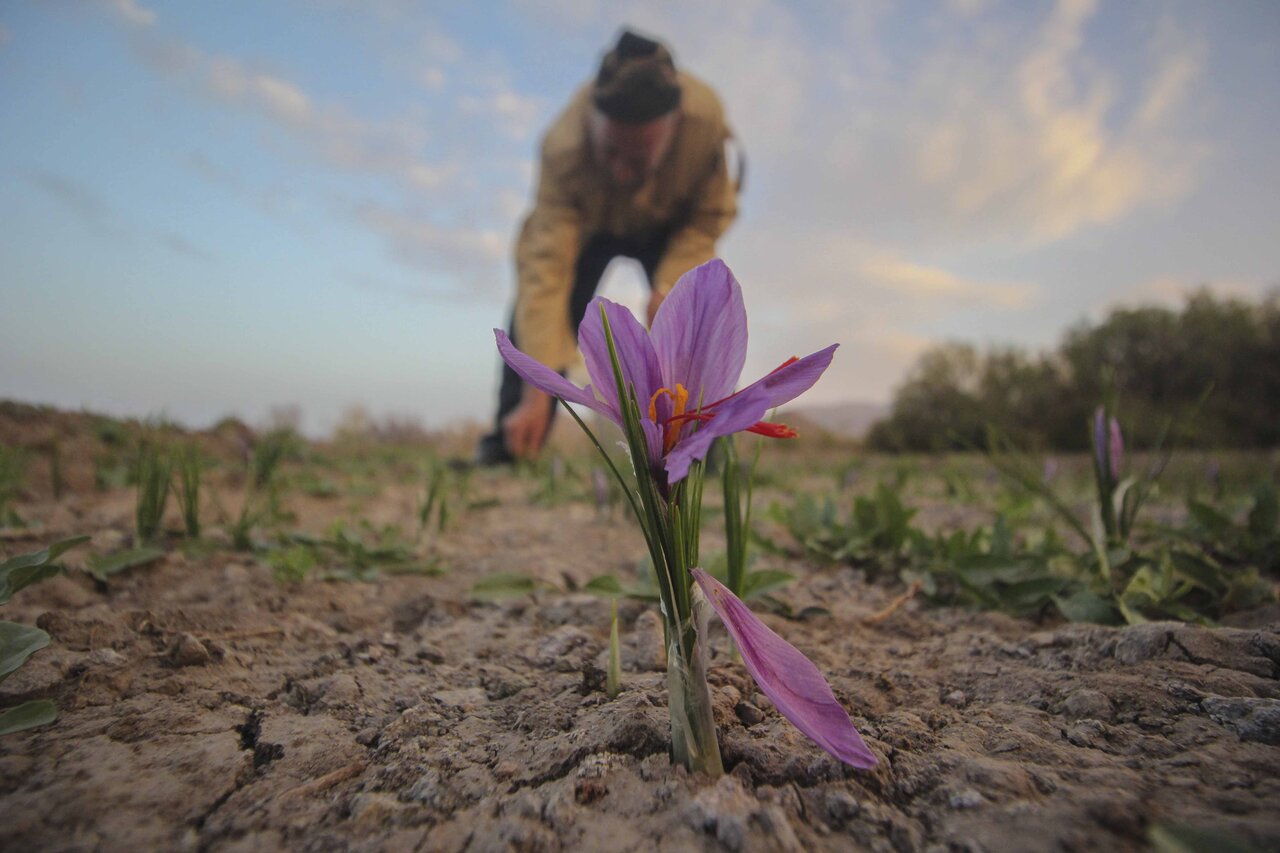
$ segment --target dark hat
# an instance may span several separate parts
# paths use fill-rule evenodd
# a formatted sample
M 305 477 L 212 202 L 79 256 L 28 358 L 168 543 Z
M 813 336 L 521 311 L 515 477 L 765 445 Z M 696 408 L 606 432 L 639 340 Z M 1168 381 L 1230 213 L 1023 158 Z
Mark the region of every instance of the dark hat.
M 608 118 L 627 123 L 644 123 L 668 114 L 679 105 L 681 94 L 672 54 L 660 43 L 624 29 L 614 48 L 604 55 L 591 95 L 595 106 Z

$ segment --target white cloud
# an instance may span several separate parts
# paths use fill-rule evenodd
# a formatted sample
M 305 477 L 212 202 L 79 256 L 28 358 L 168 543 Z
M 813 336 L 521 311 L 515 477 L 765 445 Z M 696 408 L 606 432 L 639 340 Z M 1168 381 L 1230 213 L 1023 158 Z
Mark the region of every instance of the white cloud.
M 953 302 L 975 303 L 1002 308 L 1022 308 L 1035 296 L 1036 289 L 1029 285 L 980 282 L 965 279 L 943 269 L 905 261 L 890 254 L 871 259 L 863 264 L 859 271 L 873 286 L 920 298 Z
M 482 96 L 466 95 L 458 99 L 459 108 L 465 113 L 487 118 L 509 138 L 518 141 L 530 141 L 537 129 L 536 122 L 541 114 L 544 104 L 543 99 L 522 95 L 500 84 L 496 84 L 491 91 Z
M 1183 307 L 1190 296 L 1205 289 L 1220 298 L 1234 298 L 1246 300 L 1257 300 L 1263 297 L 1266 289 L 1261 283 L 1230 279 L 1194 280 L 1172 276 L 1159 276 L 1140 281 L 1107 296 L 1091 313 L 1099 320 L 1116 308 L 1128 308 L 1153 305 L 1176 309 Z
M 748 372 L 764 373 L 788 355 L 803 355 L 834 341 L 843 344 L 831 369 L 814 393 L 814 403 L 853 399 L 886 401 L 904 372 L 937 337 L 936 328 L 958 313 L 981 314 L 993 322 L 1009 323 L 1036 304 L 1041 292 L 1031 284 L 981 280 L 965 276 L 932 261 L 914 258 L 901 251 L 858 240 L 835 229 L 777 233 L 763 240 L 730 239 L 727 257 L 742 284 L 751 322 L 752 343 Z
M 993 0 L 944 0 L 944 4 L 948 11 L 962 17 L 977 17 L 989 11 L 993 5 Z
M 207 262 L 216 260 L 215 256 L 207 250 L 188 239 L 182 235 L 175 232 L 169 232 L 156 235 L 157 241 L 163 246 L 179 254 L 201 262 Z
M 823 12 L 774 0 L 676 6 L 627 0 L 609 7 L 580 0 L 516 0 L 517 11 L 572 44 L 605 47 L 623 21 L 670 41 L 680 62 L 719 90 L 748 156 L 749 178 L 740 221 L 723 245 L 743 281 L 761 340 L 803 355 L 830 339 L 846 342 L 825 388 L 837 388 L 833 397 L 885 397 L 905 368 L 952 315 L 1012 318 L 1037 306 L 1037 283 L 1005 280 L 998 263 L 1178 197 L 1193 187 L 1203 148 L 1185 132 L 1188 111 L 1204 107 L 1205 42 L 1164 19 L 1131 35 L 1137 74 L 1109 65 L 1092 39 L 1101 19 L 1094 0 L 1061 0 L 1049 8 L 980 0 L 939 0 L 930 16 L 887 2 L 829 2 Z M 535 162 L 525 158 L 518 169 L 492 166 L 516 142 L 532 157 L 534 136 L 567 92 L 532 98 L 496 52 L 461 42 L 397 1 L 395 27 L 419 26 L 406 41 L 414 52 L 390 63 L 432 108 L 417 120 L 371 121 L 339 103 L 328 103 L 277 71 L 152 37 L 153 64 L 177 69 L 207 95 L 268 120 L 336 165 L 389 175 L 417 195 L 406 205 L 365 204 L 355 219 L 380 237 L 399 261 L 495 299 L 506 297 L 514 223 L 527 206 Z M 597 56 L 582 54 L 582 79 L 588 79 Z M 767 370 L 779 353 L 759 354 Z
M 475 299 L 490 299 L 507 295 L 507 281 L 503 272 L 510 256 L 512 235 L 507 232 L 462 225 L 443 225 L 426 216 L 393 209 L 380 204 L 366 203 L 356 207 L 353 213 L 356 220 L 383 238 L 396 258 L 417 270 L 432 274 L 435 280 L 452 279 L 456 285 L 433 289 L 432 294 Z
M 497 199 L 498 210 L 503 217 L 514 222 L 524 215 L 528 210 L 530 202 L 525 193 L 507 190 L 499 193 Z
M 923 31 L 917 53 L 906 57 L 885 51 L 886 19 L 907 13 L 887 6 L 861 7 L 829 23 L 842 42 L 835 48 L 799 25 L 788 6 L 762 1 L 690 20 L 665 19 L 660 7 L 637 16 L 657 30 L 679 34 L 685 59 L 721 92 L 750 159 L 754 183 L 745 209 L 786 222 L 805 217 L 843 225 L 862 238 L 935 246 L 983 243 L 1027 247 L 1062 239 L 1090 226 L 1113 222 L 1149 205 L 1172 199 L 1190 188 L 1202 151 L 1179 127 L 1202 71 L 1203 43 L 1164 24 L 1148 39 L 1149 67 L 1137 77 L 1122 78 L 1102 64 L 1086 38 L 1096 10 L 1092 1 L 1063 0 L 1042 20 L 1029 26 L 962 17 Z
M 110 5 L 113 11 L 123 20 L 134 27 L 149 27 L 155 24 L 156 16 L 153 11 L 142 6 L 134 0 L 110 0 Z
M 446 74 L 444 70 L 437 66 L 430 66 L 421 70 L 419 76 L 419 80 L 422 86 L 430 91 L 438 92 L 444 88 L 446 80 Z
M 461 45 L 435 25 L 429 25 L 428 30 L 421 40 L 422 54 L 431 62 L 449 65 L 456 63 L 465 56 L 465 51 Z
M 29 176 L 31 181 L 43 191 L 86 222 L 96 227 L 103 227 L 113 219 L 111 207 L 94 191 L 84 184 L 66 176 L 49 172 L 38 172 Z
M 240 62 L 224 57 L 215 57 L 208 62 L 207 83 L 212 92 L 219 97 L 230 102 L 247 104 L 282 123 L 300 127 L 315 122 L 315 112 L 310 100 L 298 87 L 289 82 L 268 74 L 249 71 Z
M 424 121 L 411 117 L 375 121 L 358 117 L 344 103 L 318 101 L 297 83 L 281 75 L 230 56 L 209 54 L 193 45 L 161 33 L 131 0 L 113 3 L 112 9 L 134 28 L 146 20 L 146 30 L 134 31 L 130 43 L 140 57 L 154 70 L 189 85 L 200 96 L 255 115 L 288 134 L 298 144 L 315 152 L 330 164 L 346 170 L 387 175 L 398 184 L 422 190 L 437 190 L 453 171 L 448 164 L 428 162 L 421 154 L 430 140 Z
M 439 186 L 448 172 L 448 166 L 424 162 L 419 153 L 428 143 L 428 132 L 417 122 L 410 120 L 371 121 L 360 118 L 338 103 L 318 103 L 296 84 L 277 75 L 252 68 L 237 60 L 227 57 L 209 57 L 198 63 L 196 73 L 201 89 L 226 104 L 255 113 L 293 136 L 295 140 L 313 149 L 332 164 L 345 169 L 386 174 L 400 182 L 423 189 L 433 189 Z

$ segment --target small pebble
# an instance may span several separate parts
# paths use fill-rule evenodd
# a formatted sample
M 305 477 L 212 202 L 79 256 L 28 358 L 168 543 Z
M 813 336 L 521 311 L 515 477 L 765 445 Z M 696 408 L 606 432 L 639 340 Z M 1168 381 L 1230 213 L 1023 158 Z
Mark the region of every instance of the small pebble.
M 832 790 L 827 793 L 825 802 L 827 814 L 832 821 L 838 824 L 842 824 L 856 817 L 861 812 L 861 805 L 857 799 L 847 792 L 839 790 Z
M 1092 719 L 1108 721 L 1114 717 L 1114 710 L 1111 700 L 1099 690 L 1086 688 L 1074 691 L 1063 703 L 1063 712 L 1070 719 Z
M 194 666 L 207 664 L 211 658 L 210 652 L 200 640 L 188 633 L 182 633 L 175 639 L 169 650 L 169 658 L 176 666 Z
M 735 713 L 744 726 L 750 727 L 761 723 L 765 718 L 764 712 L 753 704 L 746 702 L 739 702 L 735 707 Z
M 435 646 L 427 643 L 423 643 L 417 649 L 416 656 L 419 660 L 423 660 L 435 664 L 442 664 L 445 660 L 445 656 L 442 650 Z
M 127 658 L 122 654 L 110 648 L 102 648 L 92 651 L 88 657 L 88 661 L 92 664 L 99 666 L 115 668 L 122 665 L 127 662 Z
M 969 809 L 976 808 L 984 804 L 988 801 L 979 791 L 970 788 L 959 791 L 952 795 L 949 800 L 950 807 L 954 809 Z

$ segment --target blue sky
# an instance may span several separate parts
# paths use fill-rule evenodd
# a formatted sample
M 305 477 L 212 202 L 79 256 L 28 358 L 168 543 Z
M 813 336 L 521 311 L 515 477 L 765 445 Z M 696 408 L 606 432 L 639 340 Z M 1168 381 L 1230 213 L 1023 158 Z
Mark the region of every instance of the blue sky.
M 412 415 L 431 427 L 490 417 L 498 367 L 490 329 L 505 322 L 512 285 L 511 242 L 531 190 L 538 137 L 625 22 L 665 38 L 682 64 L 718 88 L 749 160 L 741 217 L 720 248 L 743 284 L 752 325 L 749 373 L 839 340 L 836 364 L 806 400 L 887 400 L 923 347 L 943 339 L 1050 346 L 1070 324 L 1135 301 L 1174 304 L 1193 286 L 1257 298 L 1280 284 L 1280 4 L 1269 2 L 939 0 L 935 2 L 740 2 L 675 4 L 541 0 L 460 4 L 341 0 L 200 3 L 145 0 L 65 0 L 0 4 L 0 397 L 142 416 L 162 412 L 199 427 L 231 412 L 262 423 L 274 406 L 298 406 L 308 432 L 327 432 L 352 405 L 380 415 Z M 644 289 L 636 270 L 622 263 L 611 270 L 603 292 L 638 306 Z

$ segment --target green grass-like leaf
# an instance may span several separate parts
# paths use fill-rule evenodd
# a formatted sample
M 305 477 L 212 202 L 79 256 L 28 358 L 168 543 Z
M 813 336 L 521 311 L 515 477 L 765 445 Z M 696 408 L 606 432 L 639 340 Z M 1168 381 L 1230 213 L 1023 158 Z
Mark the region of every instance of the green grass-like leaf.
M 89 561 L 88 569 L 94 577 L 101 581 L 127 570 L 149 564 L 164 557 L 166 553 L 164 549 L 154 546 L 144 546 L 94 558 Z
M 204 462 L 198 445 L 188 444 L 175 458 L 175 465 L 178 474 L 175 494 L 183 519 L 186 536 L 191 539 L 198 539 L 201 533 L 200 516 L 200 491 Z
M 11 622 L 0 621 L 0 681 L 2 681 L 25 662 L 35 652 L 47 646 L 50 641 L 49 635 L 40 629 Z
M 44 550 L 13 557 L 0 564 L 0 604 L 6 603 L 15 592 L 31 584 L 57 574 L 62 568 L 53 562 L 69 550 L 90 540 L 89 536 L 77 536 L 64 539 L 54 543 Z
M 135 526 L 137 542 L 141 544 L 151 542 L 160 532 L 171 485 L 171 463 L 153 444 L 147 443 L 140 448 L 136 469 L 137 491 L 135 510 Z
M 749 600 L 763 596 L 787 585 L 796 580 L 794 575 L 786 571 L 766 569 L 747 573 L 744 578 L 741 598 Z
M 538 581 L 530 575 L 514 572 L 498 572 L 481 579 L 472 585 L 471 594 L 472 598 L 479 600 L 492 600 L 527 594 L 534 592 L 538 585 Z
M 47 700 L 36 700 L 27 702 L 16 707 L 0 712 L 0 735 L 11 734 L 51 723 L 57 719 L 57 710 L 53 703 Z

